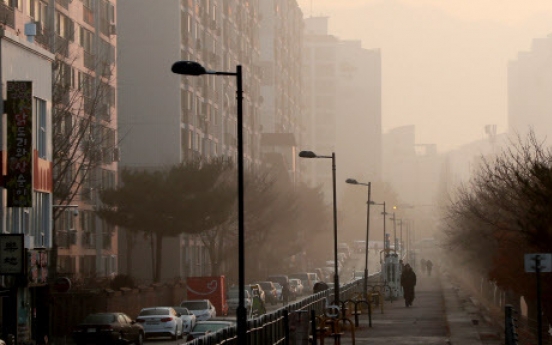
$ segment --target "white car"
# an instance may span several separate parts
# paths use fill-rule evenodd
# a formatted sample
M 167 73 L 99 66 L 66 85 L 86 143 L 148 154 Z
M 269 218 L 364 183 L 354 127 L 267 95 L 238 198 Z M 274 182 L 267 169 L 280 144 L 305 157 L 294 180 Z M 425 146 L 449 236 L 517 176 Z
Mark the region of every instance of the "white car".
M 181 318 L 183 322 L 183 331 L 186 333 L 190 333 L 197 321 L 197 319 L 195 315 L 190 311 L 186 308 L 182 307 L 173 307 L 178 314 L 179 312 Z
M 216 309 L 212 303 L 207 299 L 202 300 L 186 300 L 181 302 L 180 306 L 186 308 L 192 312 L 196 317 L 198 321 L 206 321 L 216 317 L 217 314 Z
M 183 322 L 178 313 L 171 307 L 152 307 L 150 308 L 143 308 L 140 312 L 136 320 L 138 322 L 143 325 L 144 333 L 144 338 L 160 336 L 168 336 L 174 340 L 183 337 Z

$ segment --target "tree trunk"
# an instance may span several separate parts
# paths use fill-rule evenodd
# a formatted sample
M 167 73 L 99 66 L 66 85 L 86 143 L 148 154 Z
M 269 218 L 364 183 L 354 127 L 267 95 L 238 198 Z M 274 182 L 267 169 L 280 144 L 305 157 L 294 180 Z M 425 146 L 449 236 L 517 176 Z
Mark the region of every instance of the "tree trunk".
M 132 272 L 132 254 L 134 243 L 134 233 L 127 229 L 125 229 L 126 247 L 127 245 L 126 252 L 126 274 L 130 276 L 133 276 Z
M 157 233 L 156 238 L 156 247 L 155 254 L 156 258 L 155 267 L 154 282 L 159 284 L 161 276 L 162 258 L 162 243 L 164 236 L 159 233 Z

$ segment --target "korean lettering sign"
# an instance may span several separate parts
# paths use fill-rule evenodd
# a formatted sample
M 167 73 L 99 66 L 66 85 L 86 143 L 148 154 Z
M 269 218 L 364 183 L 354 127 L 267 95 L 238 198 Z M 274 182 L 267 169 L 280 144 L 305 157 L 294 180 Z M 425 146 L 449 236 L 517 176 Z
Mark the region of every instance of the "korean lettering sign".
M 23 234 L 0 234 L 0 274 L 24 274 L 24 238 Z
M 7 207 L 32 207 L 33 174 L 32 163 L 32 132 L 33 128 L 32 117 L 32 82 L 28 81 L 7 81 L 7 94 L 6 107 L 5 111 L 7 115 L 7 161 L 8 169 L 7 173 L 6 186 L 8 198 L 7 203 Z

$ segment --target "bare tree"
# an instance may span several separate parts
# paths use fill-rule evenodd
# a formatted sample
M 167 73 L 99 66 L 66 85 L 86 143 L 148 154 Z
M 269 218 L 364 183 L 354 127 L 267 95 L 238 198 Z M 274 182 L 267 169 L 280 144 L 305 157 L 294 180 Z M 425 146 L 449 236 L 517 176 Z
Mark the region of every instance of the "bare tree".
M 512 146 L 493 159 L 484 160 L 477 175 L 466 185 L 460 187 L 447 210 L 446 218 L 448 249 L 465 259 L 468 266 L 485 274 L 505 289 L 513 291 L 519 296 L 525 296 L 531 309 L 534 305 L 534 286 L 525 276 L 523 265 L 523 254 L 534 252 L 552 252 L 552 246 L 552 174 L 552 153 L 541 144 L 531 132 L 525 142 L 518 138 L 519 143 Z M 546 297 L 543 310 L 548 317 L 552 316 L 552 299 Z M 544 276 L 543 285 L 549 289 L 552 285 L 552 279 Z

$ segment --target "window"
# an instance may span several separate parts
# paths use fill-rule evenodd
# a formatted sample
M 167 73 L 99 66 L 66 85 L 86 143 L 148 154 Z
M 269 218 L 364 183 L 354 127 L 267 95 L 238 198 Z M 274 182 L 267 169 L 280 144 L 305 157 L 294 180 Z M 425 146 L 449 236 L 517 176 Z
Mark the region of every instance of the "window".
M 37 135 L 36 142 L 38 154 L 40 158 L 47 159 L 47 129 L 48 124 L 47 120 L 46 101 L 36 98 L 35 99 L 36 118 L 37 124 L 37 129 L 36 131 Z
M 64 38 L 69 39 L 72 41 L 74 40 L 74 30 L 73 23 L 70 18 L 59 12 L 55 12 L 55 22 L 56 34 L 60 37 Z
M 80 26 L 79 45 L 84 48 L 85 51 L 90 53 L 93 51 L 94 41 L 94 34 L 90 31 Z

